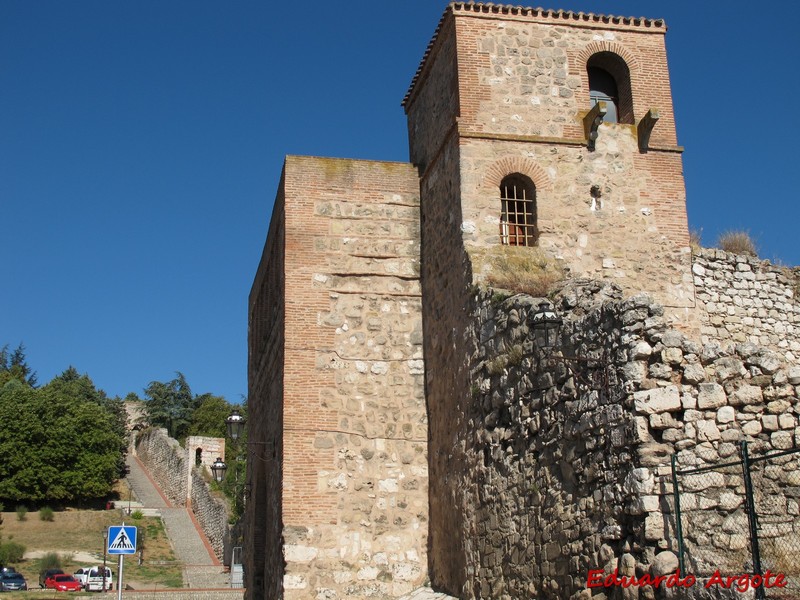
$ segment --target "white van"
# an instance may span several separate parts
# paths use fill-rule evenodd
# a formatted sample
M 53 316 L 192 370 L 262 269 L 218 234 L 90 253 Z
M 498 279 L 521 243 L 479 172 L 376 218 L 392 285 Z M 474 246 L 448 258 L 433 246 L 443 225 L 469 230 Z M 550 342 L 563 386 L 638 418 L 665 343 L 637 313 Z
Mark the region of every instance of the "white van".
M 85 590 L 90 591 L 103 591 L 103 566 L 97 566 L 95 567 L 88 567 L 79 569 L 74 573 L 74 577 L 82 584 Z M 113 589 L 113 574 L 110 568 L 106 567 L 105 588 L 106 591 Z

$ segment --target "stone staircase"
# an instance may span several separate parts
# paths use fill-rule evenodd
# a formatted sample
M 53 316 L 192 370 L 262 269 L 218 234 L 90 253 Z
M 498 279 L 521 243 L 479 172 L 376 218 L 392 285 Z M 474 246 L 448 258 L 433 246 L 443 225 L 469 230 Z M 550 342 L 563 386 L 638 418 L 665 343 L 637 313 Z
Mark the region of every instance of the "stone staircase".
M 177 559 L 183 563 L 183 574 L 184 586 L 193 590 L 187 598 L 217 599 L 216 590 L 226 590 L 230 591 L 224 598 L 242 598 L 244 590 L 230 590 L 230 578 L 230 577 L 214 554 L 208 541 L 188 508 L 171 506 L 140 460 L 130 452 L 126 460 L 128 468 L 127 482 L 138 502 L 130 502 L 131 510 L 141 510 L 146 515 L 161 516 L 167 534 L 173 547 Z M 171 590 L 163 592 L 146 592 L 156 598 L 179 598 L 180 590 Z M 140 594 L 136 594 L 136 598 L 145 599 Z

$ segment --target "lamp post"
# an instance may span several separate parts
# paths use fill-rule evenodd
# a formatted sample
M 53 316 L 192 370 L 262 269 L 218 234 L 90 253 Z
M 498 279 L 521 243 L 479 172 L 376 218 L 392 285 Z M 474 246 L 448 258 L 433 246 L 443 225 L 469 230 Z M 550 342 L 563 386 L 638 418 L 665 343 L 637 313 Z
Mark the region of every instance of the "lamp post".
M 236 443 L 244 431 L 245 419 L 239 412 L 238 409 L 233 409 L 231 415 L 225 419 L 228 436 Z
M 246 421 L 244 416 L 241 415 L 238 409 L 233 409 L 232 413 L 225 419 L 227 434 L 234 444 L 237 450 L 236 456 L 237 462 L 239 458 L 238 447 L 238 442 L 244 431 Z M 235 483 L 238 484 L 238 465 L 234 464 Z
M 563 321 L 551 307 L 550 302 L 542 301 L 539 305 L 539 309 L 529 317 L 530 326 L 533 331 L 535 344 L 540 348 L 545 349 L 553 348 L 557 345 L 559 336 L 559 331 Z
M 224 480 L 225 474 L 228 468 L 225 462 L 223 462 L 221 458 L 218 457 L 215 461 L 210 467 L 215 481 L 220 484 Z
M 610 391 L 610 384 L 608 376 L 608 368 L 609 364 L 606 350 L 604 349 L 601 357 L 564 356 L 561 352 L 557 354 L 550 354 L 546 357 L 552 361 L 558 361 L 565 365 L 578 381 L 590 388 L 599 390 L 609 397 Z M 542 300 L 537 311 L 529 315 L 529 326 L 533 333 L 535 343 L 538 348 L 544 351 L 550 351 L 560 347 L 560 329 L 563 324 L 563 320 L 555 311 L 548 302 Z M 589 378 L 574 367 L 575 363 L 584 365 L 583 370 L 591 370 Z

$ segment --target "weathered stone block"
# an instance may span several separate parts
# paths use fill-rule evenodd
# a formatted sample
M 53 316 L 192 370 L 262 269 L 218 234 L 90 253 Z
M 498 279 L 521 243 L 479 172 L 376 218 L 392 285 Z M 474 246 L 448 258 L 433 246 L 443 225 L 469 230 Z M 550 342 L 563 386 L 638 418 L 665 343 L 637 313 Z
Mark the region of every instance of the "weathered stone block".
M 757 404 L 762 402 L 763 398 L 762 388 L 750 385 L 742 385 L 728 395 L 728 401 L 733 406 L 741 406 Z
M 666 387 L 640 391 L 634 393 L 634 402 L 636 411 L 645 414 L 651 414 L 681 410 L 681 402 L 680 395 L 676 386 L 668 386 Z

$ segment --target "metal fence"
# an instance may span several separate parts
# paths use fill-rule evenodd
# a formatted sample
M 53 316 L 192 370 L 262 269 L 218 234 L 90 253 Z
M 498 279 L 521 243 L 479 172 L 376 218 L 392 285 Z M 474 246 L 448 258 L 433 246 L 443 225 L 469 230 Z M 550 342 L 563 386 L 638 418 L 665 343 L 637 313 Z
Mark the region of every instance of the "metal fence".
M 694 453 L 700 464 L 680 468 L 678 455 L 672 458 L 673 497 L 679 566 L 682 573 L 691 573 L 698 578 L 714 578 L 717 585 L 731 589 L 749 587 L 754 590 L 756 599 L 800 600 L 800 448 L 751 456 L 745 441 L 726 458 L 721 458 L 715 449 L 710 461 Z

